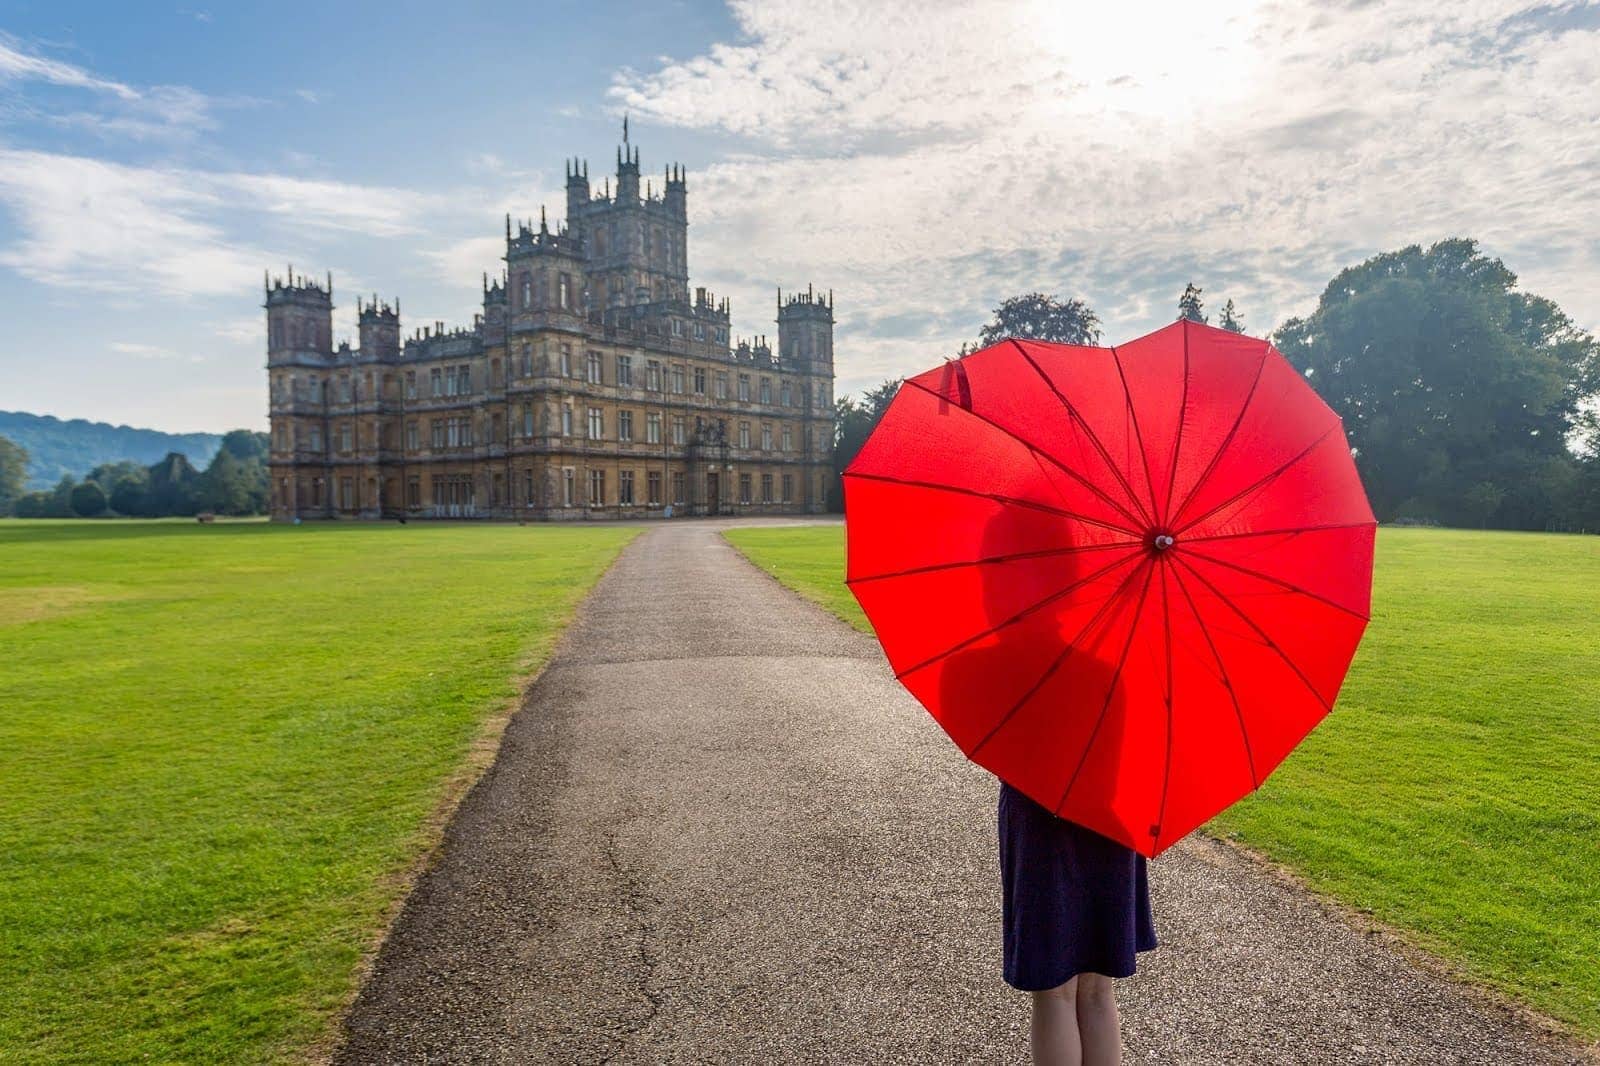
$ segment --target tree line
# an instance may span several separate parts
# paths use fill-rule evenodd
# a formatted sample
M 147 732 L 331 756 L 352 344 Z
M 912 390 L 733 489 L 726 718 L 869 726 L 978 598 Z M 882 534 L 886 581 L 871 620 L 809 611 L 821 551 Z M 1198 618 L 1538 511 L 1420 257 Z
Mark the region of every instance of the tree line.
M 267 468 L 268 434 L 241 429 L 228 432 L 205 471 L 197 470 L 183 453 L 174 451 L 150 466 L 128 461 L 103 463 L 78 480 L 66 475 L 51 490 L 23 493 L 27 450 L 0 436 L 0 515 L 10 514 L 20 518 L 125 516 L 130 517 L 192 516 L 204 512 L 233 516 L 265 514 L 268 505 L 269 483 Z
M 1508 529 L 1600 531 L 1600 346 L 1551 300 L 1518 290 L 1516 274 L 1468 238 L 1455 238 L 1426 248 L 1416 245 L 1381 254 L 1340 272 L 1328 283 L 1311 314 L 1284 322 L 1268 337 L 1341 417 L 1375 513 L 1381 521 Z M 961 346 L 960 355 L 1012 336 L 1075 344 L 1099 343 L 1099 318 L 1085 302 L 1034 292 L 1004 300 L 974 343 Z M 898 379 L 836 403 L 835 468 L 842 473 L 895 395 Z M 1202 289 L 1190 282 L 1178 300 L 1178 317 L 1207 323 Z M 1231 298 L 1214 324 L 1241 334 L 1246 326 Z M 836 481 L 832 505 L 842 510 L 842 486 Z

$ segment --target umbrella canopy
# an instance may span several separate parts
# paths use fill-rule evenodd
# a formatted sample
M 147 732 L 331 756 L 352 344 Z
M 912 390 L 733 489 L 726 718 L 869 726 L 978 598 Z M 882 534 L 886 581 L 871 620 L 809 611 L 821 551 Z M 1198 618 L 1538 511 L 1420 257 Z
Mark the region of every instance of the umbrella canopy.
M 1254 788 L 1331 709 L 1368 619 L 1375 523 L 1338 418 L 1269 343 L 1182 320 L 1122 347 L 1099 348 L 1010 339 L 906 380 L 845 475 L 848 585 L 866 612 L 897 676 L 969 757 L 1055 813 L 1153 856 Z

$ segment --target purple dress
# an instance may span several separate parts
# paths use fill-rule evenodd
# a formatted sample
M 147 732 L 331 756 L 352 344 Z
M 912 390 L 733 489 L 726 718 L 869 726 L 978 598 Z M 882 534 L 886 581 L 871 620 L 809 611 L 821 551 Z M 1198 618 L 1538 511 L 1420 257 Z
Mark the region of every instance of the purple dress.
M 1023 991 L 1041 991 L 1059 986 L 1081 972 L 1091 972 L 1115 978 L 1129 977 L 1136 970 L 1136 953 L 1156 948 L 1144 857 L 1124 845 L 1061 818 L 1005 783 L 1001 786 L 998 813 L 1000 858 L 1003 892 L 1004 980 Z

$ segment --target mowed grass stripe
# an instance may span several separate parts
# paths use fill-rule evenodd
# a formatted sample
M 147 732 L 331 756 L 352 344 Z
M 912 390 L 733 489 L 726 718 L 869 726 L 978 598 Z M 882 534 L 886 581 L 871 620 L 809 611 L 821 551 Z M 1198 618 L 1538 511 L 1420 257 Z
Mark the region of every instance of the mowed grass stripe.
M 396 901 L 403 873 L 433 838 L 428 822 L 485 723 L 515 700 L 517 681 L 541 665 L 578 602 L 636 529 L 454 525 L 307 525 L 0 521 L 0 1059 L 8 1062 L 249 1061 L 294 1057 L 327 1036 L 330 1020 L 351 995 L 356 963 Z
M 1383 528 L 1379 534 L 1372 623 L 1333 713 L 1257 792 L 1209 824 L 1212 832 L 1236 838 L 1294 869 L 1317 889 L 1396 928 L 1473 979 L 1491 985 L 1566 1023 L 1588 1039 L 1600 1039 L 1600 537 Z M 760 567 L 865 632 L 871 629 L 843 584 L 843 532 L 841 528 L 731 529 L 725 536 Z

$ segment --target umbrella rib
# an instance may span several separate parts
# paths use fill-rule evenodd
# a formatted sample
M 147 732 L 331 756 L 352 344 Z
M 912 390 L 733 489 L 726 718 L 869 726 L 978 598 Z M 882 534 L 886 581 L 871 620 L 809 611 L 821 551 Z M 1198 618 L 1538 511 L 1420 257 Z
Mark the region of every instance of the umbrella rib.
M 1127 528 L 1051 505 L 1003 494 L 986 492 L 938 483 L 873 474 L 846 471 L 841 477 L 863 479 L 942 491 L 992 500 L 1002 504 L 1024 507 L 1079 521 L 1125 534 L 1136 533 Z
M 1136 411 L 1117 347 L 1112 345 L 1110 349 L 1124 393 L 1126 407 L 1132 423 L 1135 440 L 1146 476 L 1146 482 L 1151 504 L 1151 515 L 1159 514 L 1159 509 L 1156 503 L 1153 479 L 1149 464 L 1149 455 L 1144 445 Z
M 1314 532 L 1373 527 L 1377 524 L 1374 520 L 1354 523 L 1335 523 L 1298 527 L 1247 531 L 1238 533 L 1186 537 L 1184 543 L 1188 545 L 1205 542 L 1243 539 L 1279 535 L 1295 535 Z
M 1305 685 L 1326 711 L 1331 713 L 1331 706 L 1297 665 L 1257 623 L 1236 604 L 1219 590 L 1196 568 L 1185 559 L 1179 557 L 1178 561 L 1183 565 L 1222 602 L 1226 605 L 1258 635 L 1265 644 L 1274 651 Z
M 1162 603 L 1163 625 L 1165 640 L 1166 691 L 1165 698 L 1167 716 L 1166 731 L 1166 746 L 1160 803 L 1156 820 L 1152 827 L 1152 851 L 1156 847 L 1165 824 L 1165 813 L 1169 792 L 1173 745 L 1173 705 L 1174 695 L 1172 630 L 1170 612 L 1170 596 L 1167 586 L 1167 575 L 1170 568 L 1170 562 L 1163 556 L 1161 560 L 1162 583 L 1160 592 Z
M 1139 547 L 1143 543 L 1139 541 L 1117 541 L 1100 544 L 1077 545 L 983 557 L 975 559 L 933 564 L 896 571 L 851 578 L 844 581 L 847 586 L 872 581 L 916 575 L 944 570 L 1012 561 L 1020 559 L 1048 557 L 1115 548 Z
M 1170 524 L 1176 525 L 1187 508 L 1208 481 L 1228 448 L 1241 425 L 1259 386 L 1268 357 L 1268 351 L 1264 350 L 1254 379 L 1236 418 L 1211 459 L 1179 507 L 1170 513 Z
M 1146 599 L 1154 570 L 1152 565 L 1147 572 L 1138 603 L 1135 609 L 1126 640 L 1099 716 L 1075 768 L 1054 811 L 1058 817 L 1085 765 L 1109 710 L 1116 688 L 1120 681 L 1135 636 Z M 1147 556 L 1145 566 L 1151 566 L 1151 560 Z
M 1370 621 L 1370 616 L 1354 610 L 1315 592 L 1273 576 L 1263 571 L 1247 567 L 1200 552 L 1185 548 L 1186 555 L 1228 568 L 1278 586 L 1353 616 L 1363 621 Z
M 1335 421 L 1332 425 L 1309 444 L 1300 452 L 1273 471 L 1184 525 L 1175 534 L 1180 534 L 1195 526 L 1247 496 L 1262 488 L 1285 472 L 1314 450 L 1335 431 L 1341 428 L 1342 423 Z
M 1009 428 L 970 408 L 956 405 L 959 409 L 999 431 L 1022 445 L 1037 457 L 1045 459 L 1082 485 L 1136 526 L 1140 524 L 1139 520 L 1122 505 L 1060 460 Z M 903 382 L 937 398 L 942 399 L 939 394 L 910 378 Z M 1136 530 L 1129 528 L 1128 532 L 1132 533 Z
M 1191 366 L 1189 351 L 1189 329 L 1186 325 L 1183 329 L 1183 349 L 1184 369 L 1180 408 L 1169 471 L 1169 482 L 1166 500 L 1166 510 L 1165 519 L 1170 520 L 1173 516 L 1172 507 L 1175 484 L 1184 426 L 1186 419 Z
M 1256 770 L 1248 734 L 1238 696 L 1223 660 L 1199 611 L 1198 606 L 1182 577 L 1181 573 L 1174 569 L 1173 575 L 1198 624 L 1207 646 L 1222 676 L 1223 684 L 1228 693 L 1238 721 L 1242 743 L 1254 789 L 1260 789 L 1260 779 Z
M 1060 653 L 1022 696 L 966 754 L 970 758 L 975 759 L 977 752 L 982 749 L 1043 686 L 1067 660 L 1083 638 L 1117 603 L 1122 593 L 1141 571 L 1136 567 L 1128 574 Z
M 910 667 L 895 674 L 896 680 L 902 680 L 907 676 L 947 657 L 957 651 L 1007 627 L 1075 590 L 1096 580 L 1130 560 L 1143 557 L 1142 553 L 1133 552 L 1128 555 L 1114 561 L 1085 577 L 1071 583 L 1042 598 L 1024 609 L 985 630 L 981 631 Z
M 1013 345 L 1057 398 L 1072 419 L 1080 425 L 1107 467 L 1128 497 L 1129 502 L 1140 512 L 1142 524 L 1147 525 L 1153 524 L 1153 519 L 1147 515 L 1128 481 L 1111 458 L 1108 451 L 1088 423 L 1022 345 L 1016 339 L 1010 339 Z

